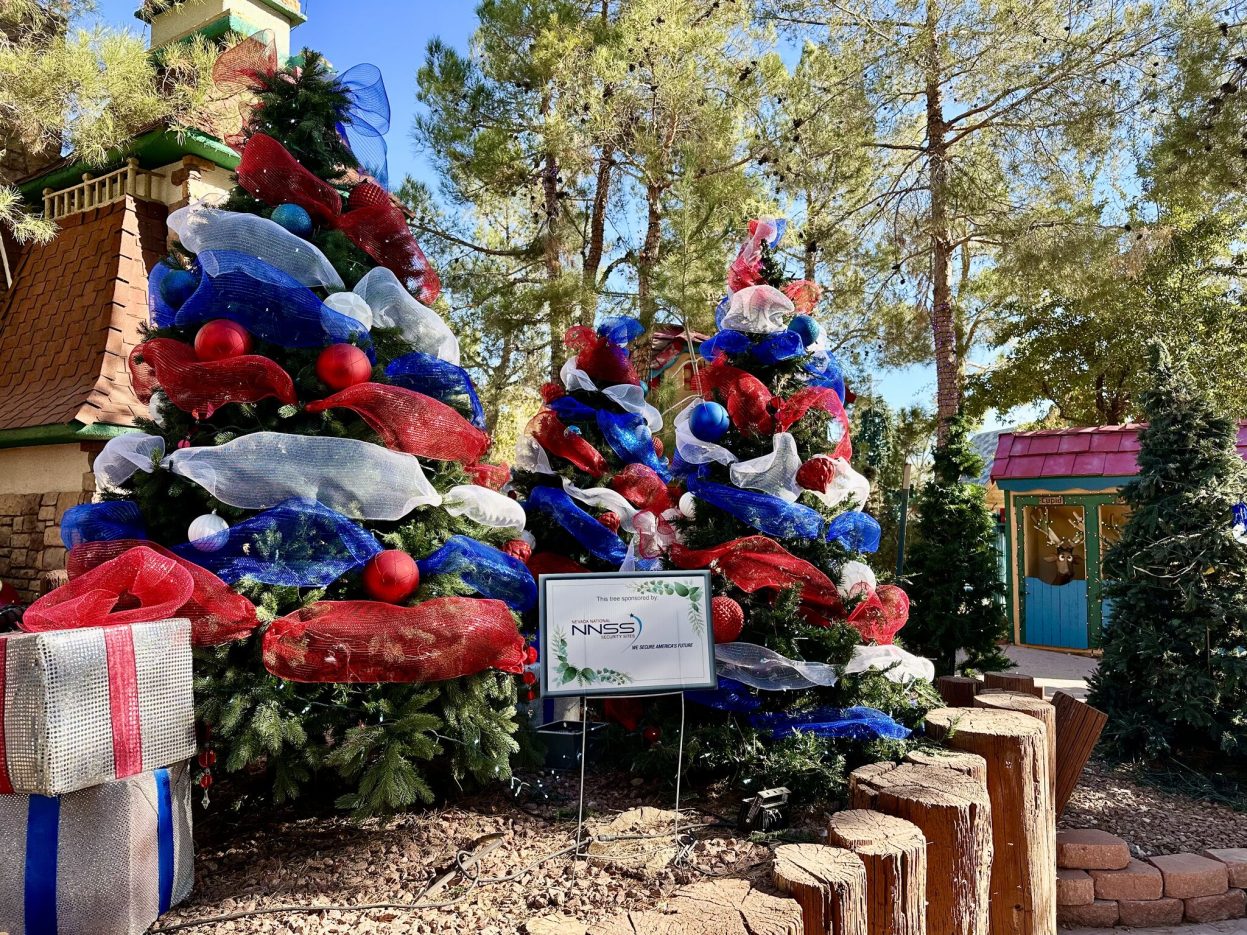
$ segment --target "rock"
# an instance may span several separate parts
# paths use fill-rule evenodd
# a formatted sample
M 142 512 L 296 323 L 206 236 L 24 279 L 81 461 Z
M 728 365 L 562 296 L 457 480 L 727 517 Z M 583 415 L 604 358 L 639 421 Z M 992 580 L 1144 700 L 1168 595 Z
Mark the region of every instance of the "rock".
M 1065 926 L 1080 926 L 1092 928 L 1111 928 L 1117 924 L 1119 917 L 1118 903 L 1116 901 L 1097 900 L 1086 906 L 1057 906 L 1058 924 Z
M 1227 866 L 1229 887 L 1247 888 L 1247 848 L 1222 848 L 1203 850 L 1203 856 L 1220 861 Z
M 622 812 L 610 821 L 593 823 L 590 830 L 595 839 L 588 847 L 589 862 L 604 865 L 618 865 L 653 873 L 669 865 L 677 853 L 676 838 L 672 832 L 675 826 L 676 812 L 668 810 L 644 806 Z
M 1097 829 L 1071 829 L 1058 831 L 1056 838 L 1058 867 L 1069 869 L 1096 870 L 1119 870 L 1127 867 L 1131 859 L 1128 846 L 1121 838 Z
M 566 916 L 544 916 L 528 920 L 524 926 L 525 935 L 585 935 L 587 928 L 585 924 Z
M 1162 874 L 1156 867 L 1133 858 L 1125 869 L 1117 870 L 1092 870 L 1090 875 L 1094 881 L 1095 896 L 1100 899 L 1129 900 L 1153 900 L 1162 898 L 1164 887 Z
M 1142 900 L 1119 900 L 1118 905 L 1121 924 L 1131 926 L 1174 926 L 1181 923 L 1184 915 L 1184 905 L 1182 900 L 1168 897 L 1158 899 Z
M 1191 853 L 1180 853 L 1149 858 L 1151 863 L 1161 871 L 1164 882 L 1163 895 L 1186 899 L 1221 895 L 1228 889 L 1228 871 L 1226 865 L 1216 860 Z
M 1057 871 L 1057 906 L 1083 906 L 1093 904 L 1095 897 L 1094 881 L 1088 872 L 1080 870 L 1062 868 Z
M 1247 915 L 1247 894 L 1241 889 L 1231 889 L 1217 895 L 1189 898 L 1184 900 L 1184 916 L 1187 921 L 1200 923 L 1215 922 L 1231 919 L 1241 918 Z

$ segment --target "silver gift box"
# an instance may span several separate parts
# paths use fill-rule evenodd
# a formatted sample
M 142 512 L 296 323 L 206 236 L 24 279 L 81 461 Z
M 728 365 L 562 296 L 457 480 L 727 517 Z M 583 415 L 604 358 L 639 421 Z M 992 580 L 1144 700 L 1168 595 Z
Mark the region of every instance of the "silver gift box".
M 3 767 L 0 771 L 0 792 L 59 795 L 149 771 L 194 757 L 196 750 L 194 723 L 190 623 L 183 618 L 125 626 L 0 635 L 3 664 Z
M 189 763 L 182 764 L 60 796 L 0 795 L 0 832 L 9 856 L 0 861 L 0 931 L 15 935 L 136 935 L 145 932 L 160 914 L 187 897 L 193 885 L 193 846 L 191 832 L 191 781 Z

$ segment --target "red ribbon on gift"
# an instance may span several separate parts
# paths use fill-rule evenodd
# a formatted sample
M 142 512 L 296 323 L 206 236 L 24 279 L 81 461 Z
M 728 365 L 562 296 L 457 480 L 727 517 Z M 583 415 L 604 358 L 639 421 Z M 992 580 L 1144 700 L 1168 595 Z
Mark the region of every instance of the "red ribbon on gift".
M 578 468 L 595 478 L 600 477 L 607 469 L 605 460 L 601 453 L 579 434 L 570 430 L 552 410 L 542 409 L 527 424 L 525 432 L 537 441 L 545 451 L 570 462 Z
M 231 403 L 252 403 L 272 396 L 291 406 L 298 402 L 292 379 L 278 364 L 268 358 L 257 355 L 246 355 L 215 361 L 200 361 L 191 345 L 170 338 L 155 338 L 136 346 L 130 355 L 128 363 L 133 391 L 140 401 L 149 402 L 155 389 L 160 388 L 175 406 L 200 418 L 209 418 L 221 406 Z
M 351 189 L 344 209 L 338 190 L 303 167 L 281 143 L 267 134 L 257 133 L 246 142 L 236 174 L 239 185 L 255 197 L 271 206 L 292 203 L 303 207 L 318 224 L 339 230 L 380 265 L 390 269 L 402 282 L 415 285 L 417 298 L 426 305 L 434 304 L 440 292 L 440 281 L 424 255 L 408 225 L 406 217 L 385 189 L 373 182 L 362 182 Z
M 907 622 L 910 604 L 908 596 L 900 587 L 885 584 L 877 587 L 867 598 L 857 605 L 849 616 L 847 622 L 857 629 L 866 643 L 874 642 L 884 646 L 892 644 L 894 636 Z
M 774 417 L 776 431 L 786 432 L 811 409 L 818 408 L 828 412 L 841 426 L 841 435 L 830 457 L 851 460 L 852 450 L 849 419 L 839 397 L 833 389 L 826 387 L 806 386 L 781 403 Z

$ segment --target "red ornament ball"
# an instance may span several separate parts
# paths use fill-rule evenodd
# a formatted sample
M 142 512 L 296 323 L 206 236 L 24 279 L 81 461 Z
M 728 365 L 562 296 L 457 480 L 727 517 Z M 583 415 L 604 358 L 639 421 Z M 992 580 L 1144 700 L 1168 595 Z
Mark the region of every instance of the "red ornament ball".
M 661 729 L 656 726 L 651 725 L 644 728 L 642 732 L 642 736 L 644 740 L 648 745 L 652 746 L 660 741 L 662 736 Z
M 213 778 L 211 772 L 205 772 L 200 777 L 198 783 L 201 788 L 205 790 L 209 789 L 213 783 Z
M 414 559 L 403 550 L 385 550 L 376 555 L 365 565 L 362 576 L 364 589 L 372 599 L 396 604 L 407 597 L 418 588 L 420 580 L 419 569 Z
M 524 649 L 524 660 L 526 664 L 531 664 L 537 662 L 539 657 L 538 652 L 535 646 L 529 645 Z
M 716 643 L 727 643 L 735 641 L 741 634 L 744 624 L 744 614 L 741 605 L 733 599 L 725 596 L 715 596 L 711 600 L 713 634 Z
M 815 455 L 801 465 L 796 474 L 795 479 L 802 488 L 817 491 L 826 491 L 834 479 L 835 473 L 835 465 L 832 459 L 824 455 Z
M 531 671 L 525 671 L 522 676 L 523 683 L 527 686 L 533 686 L 537 681 L 537 677 L 535 673 Z
M 612 532 L 618 533 L 621 523 L 620 517 L 615 513 L 611 511 L 604 511 L 597 516 L 599 523 Z
M 217 319 L 208 322 L 201 327 L 194 338 L 194 349 L 197 356 L 201 361 L 214 361 L 234 358 L 249 353 L 252 346 L 252 338 L 248 331 L 237 323 L 227 319 Z
M 215 751 L 207 749 L 199 753 L 197 760 L 201 768 L 207 769 L 215 764 L 217 757 Z
M 357 384 L 369 381 L 372 375 L 372 365 L 364 351 L 350 344 L 334 344 L 324 349 L 316 360 L 316 373 L 319 379 L 333 390 L 341 390 Z
M 531 545 L 523 539 L 517 538 L 508 541 L 504 544 L 503 551 L 522 562 L 526 564 L 532 554 L 533 550 Z
M 532 702 L 537 696 L 535 691 L 531 690 L 526 690 L 523 695 L 522 700 L 527 703 L 528 702 Z

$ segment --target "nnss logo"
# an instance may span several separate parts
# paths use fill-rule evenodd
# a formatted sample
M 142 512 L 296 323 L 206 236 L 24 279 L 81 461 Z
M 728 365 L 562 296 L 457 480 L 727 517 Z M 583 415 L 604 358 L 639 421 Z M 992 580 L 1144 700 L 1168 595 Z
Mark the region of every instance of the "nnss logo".
M 634 613 L 629 621 L 616 622 L 571 624 L 571 635 L 610 637 L 621 637 L 630 638 L 634 640 L 640 636 L 643 628 L 643 622 Z

